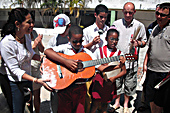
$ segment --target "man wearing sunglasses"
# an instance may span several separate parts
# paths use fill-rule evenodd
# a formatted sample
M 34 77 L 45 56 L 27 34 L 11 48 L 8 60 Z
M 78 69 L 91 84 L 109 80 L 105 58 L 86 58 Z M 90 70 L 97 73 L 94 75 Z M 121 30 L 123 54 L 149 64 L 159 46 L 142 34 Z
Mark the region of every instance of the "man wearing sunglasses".
M 153 29 L 157 24 L 157 20 L 156 20 L 150 24 L 147 28 L 146 31 L 147 39 L 149 39 L 149 37 Z M 157 11 L 158 11 L 159 7 L 160 4 L 158 4 L 157 3 L 155 12 Z M 155 18 L 156 16 L 156 12 L 155 14 Z
M 134 14 L 136 13 L 135 6 L 132 2 L 129 2 L 125 3 L 123 8 L 122 10 L 124 17 L 124 18 L 117 20 L 114 23 L 113 21 L 113 26 L 115 26 L 119 32 L 120 34 L 118 43 L 117 48 L 118 48 L 124 53 L 138 54 L 138 47 L 144 47 L 146 43 L 147 40 L 146 35 L 145 28 L 143 24 L 134 18 Z M 125 62 L 126 67 L 127 71 L 126 75 L 123 76 L 123 77 L 116 79 L 117 90 L 117 94 L 118 96 L 116 100 L 114 106 L 113 104 L 113 109 L 117 110 L 120 106 L 120 95 L 123 94 L 124 94 L 124 113 L 129 113 L 130 111 L 128 108 L 129 97 L 135 94 L 136 93 L 137 79 L 137 72 L 138 66 L 137 61 L 133 62 Z M 133 36 L 137 33 L 137 36 L 133 39 L 132 40 Z M 130 45 L 133 45 L 132 49 L 130 49 Z M 133 53 L 132 51 L 133 49 Z
M 157 25 L 154 27 L 152 32 L 147 43 L 147 45 L 149 48 L 145 57 L 144 64 L 144 70 L 147 70 L 145 84 L 144 83 L 145 100 L 150 103 L 150 105 L 152 113 L 160 113 L 163 111 L 165 112 L 163 113 L 168 113 L 170 112 L 169 105 L 170 99 L 169 94 L 170 96 L 170 90 L 169 85 L 170 87 L 170 81 L 169 81 L 158 89 L 158 90 L 154 88 L 157 84 L 167 76 L 169 71 L 170 71 L 170 27 L 170 3 L 164 3 L 160 4 L 159 8 L 156 12 L 156 18 L 158 25 Z M 149 61 L 148 59 L 149 57 Z

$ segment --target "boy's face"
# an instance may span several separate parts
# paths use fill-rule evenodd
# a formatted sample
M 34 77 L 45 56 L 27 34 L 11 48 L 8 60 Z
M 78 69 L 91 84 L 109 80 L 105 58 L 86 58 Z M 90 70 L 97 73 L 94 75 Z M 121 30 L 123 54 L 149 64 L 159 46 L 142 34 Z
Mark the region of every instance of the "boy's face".
M 83 39 L 82 41 L 83 35 L 81 34 L 72 34 L 71 40 L 69 37 L 69 40 L 71 44 L 74 48 L 75 49 L 77 50 L 81 48 L 82 46 Z
M 96 13 L 94 14 L 96 18 L 96 24 L 100 26 L 104 26 L 107 19 L 108 13 L 102 12 L 100 12 L 98 16 Z
M 108 48 L 113 49 L 114 49 L 117 44 L 118 40 L 118 34 L 114 32 L 115 33 L 110 33 L 108 36 L 107 41 L 106 39 L 107 43 Z

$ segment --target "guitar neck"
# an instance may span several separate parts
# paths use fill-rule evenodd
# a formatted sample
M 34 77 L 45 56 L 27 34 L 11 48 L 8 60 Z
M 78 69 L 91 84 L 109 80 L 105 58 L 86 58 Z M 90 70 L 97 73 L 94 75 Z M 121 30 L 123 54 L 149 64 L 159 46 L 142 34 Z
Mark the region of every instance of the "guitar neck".
M 109 63 L 115 61 L 119 61 L 120 56 L 116 56 L 112 57 L 109 57 L 101 59 L 93 60 L 81 62 L 83 63 L 83 68 L 89 67 L 101 64 Z M 122 54 L 122 56 L 123 56 L 123 55 Z

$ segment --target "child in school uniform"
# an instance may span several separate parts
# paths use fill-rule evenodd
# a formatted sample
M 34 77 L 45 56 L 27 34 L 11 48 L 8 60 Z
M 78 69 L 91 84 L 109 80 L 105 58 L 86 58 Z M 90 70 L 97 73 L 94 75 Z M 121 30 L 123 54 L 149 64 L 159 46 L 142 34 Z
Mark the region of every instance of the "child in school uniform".
M 93 61 L 94 60 L 96 59 L 94 55 L 91 52 L 91 51 L 85 48 L 84 49 L 82 45 L 83 39 L 82 41 L 83 33 L 83 29 L 76 25 L 72 25 L 69 30 L 69 36 L 68 38 L 69 42 L 68 44 L 64 44 L 47 49 L 45 51 L 46 56 L 52 60 L 59 62 L 62 65 L 68 69 L 72 72 L 74 72 L 77 70 L 78 66 L 77 60 L 72 59 L 68 59 L 59 55 L 57 52 L 59 52 L 68 55 L 74 55 L 81 52 L 84 52 L 90 55 Z M 76 81 L 72 83 L 72 84 L 65 88 L 60 90 L 58 90 L 58 99 L 59 103 L 58 108 L 58 113 L 84 113 L 85 111 L 84 107 L 85 103 L 85 98 L 87 89 L 86 88 L 85 82 L 77 81 Z M 101 69 L 107 68 L 109 66 L 98 66 L 100 65 L 94 67 L 98 68 L 101 67 Z M 124 62 L 124 60 L 121 61 Z
M 106 113 L 108 104 L 110 102 L 115 98 L 116 98 L 116 85 L 115 80 L 120 77 L 124 75 L 126 72 L 125 64 L 121 62 L 119 64 L 119 61 L 117 65 L 112 65 L 109 67 L 113 66 L 115 70 L 116 69 L 121 69 L 121 71 L 116 75 L 111 77 L 106 74 L 105 74 L 102 72 L 112 71 L 114 70 L 107 70 L 107 68 L 104 68 L 101 66 L 98 68 L 100 71 L 94 78 L 91 85 L 92 105 L 91 103 L 91 113 L 95 113 L 97 109 L 101 113 Z M 117 43 L 119 39 L 119 33 L 116 29 L 112 28 L 110 28 L 107 32 L 106 37 L 107 45 L 104 46 L 99 48 L 100 52 L 96 55 L 97 59 L 98 59 L 123 55 L 123 54 L 120 50 L 116 48 Z M 108 65 L 107 63 L 106 65 Z

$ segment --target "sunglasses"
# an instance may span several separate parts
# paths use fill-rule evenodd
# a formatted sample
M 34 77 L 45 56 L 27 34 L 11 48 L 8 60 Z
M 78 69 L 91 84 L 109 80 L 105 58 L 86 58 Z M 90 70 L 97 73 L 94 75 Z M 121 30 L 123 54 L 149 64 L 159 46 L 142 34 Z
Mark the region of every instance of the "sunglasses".
M 82 40 L 77 41 L 79 40 L 74 40 L 71 42 L 77 44 L 78 43 L 82 43 L 84 41 Z
M 135 12 L 129 12 L 125 11 L 122 13 L 127 14 L 128 12 L 130 16 L 131 15 Z
M 112 37 L 108 39 L 111 41 L 118 41 L 120 39 L 116 38 L 114 38 Z
M 157 10 L 155 13 L 158 17 L 160 15 L 162 17 L 168 16 L 170 14 L 166 15 L 168 14 L 159 13 Z

